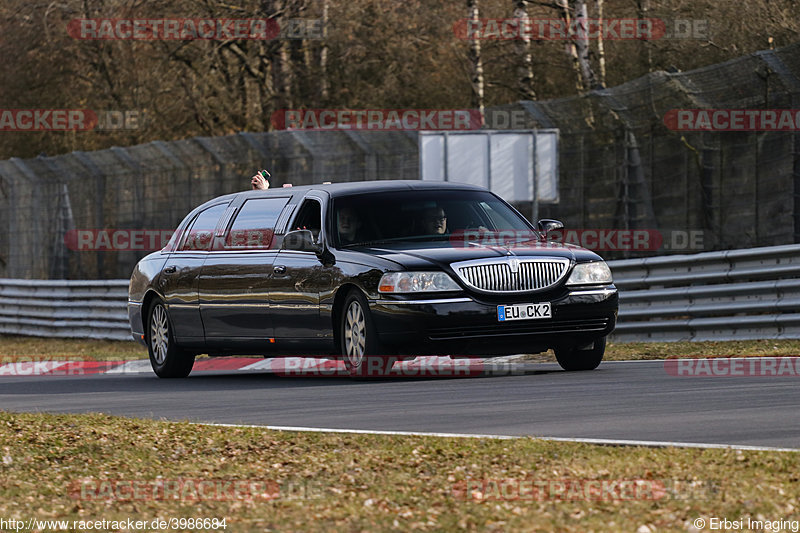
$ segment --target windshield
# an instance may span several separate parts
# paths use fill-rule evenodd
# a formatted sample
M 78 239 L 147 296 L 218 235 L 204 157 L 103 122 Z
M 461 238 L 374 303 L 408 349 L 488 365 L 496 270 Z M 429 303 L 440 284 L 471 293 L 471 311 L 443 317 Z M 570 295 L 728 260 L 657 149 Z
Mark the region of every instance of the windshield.
M 531 229 L 525 220 L 506 204 L 487 191 L 431 190 L 419 191 L 395 191 L 336 198 L 333 205 L 334 232 L 337 247 L 345 247 L 388 242 L 431 242 L 458 239 L 468 240 L 489 234 L 513 235 L 514 240 L 527 240 L 538 239 L 539 235 Z

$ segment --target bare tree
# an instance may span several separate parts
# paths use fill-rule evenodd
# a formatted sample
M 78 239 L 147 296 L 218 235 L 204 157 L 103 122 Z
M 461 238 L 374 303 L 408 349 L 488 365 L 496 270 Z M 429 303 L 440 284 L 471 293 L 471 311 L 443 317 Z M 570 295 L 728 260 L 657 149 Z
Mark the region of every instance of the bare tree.
M 583 76 L 581 70 L 580 61 L 577 46 L 574 40 L 571 39 L 567 41 L 565 46 L 566 52 L 570 59 L 576 76 L 576 88 L 579 93 L 582 93 L 585 89 L 585 85 L 583 82 Z M 571 9 L 568 0 L 555 0 L 560 9 L 561 17 L 564 22 L 566 27 L 570 28 L 572 21 Z
M 540 16 L 573 22 L 585 3 L 592 17 L 604 19 L 607 15 L 652 18 L 675 13 L 688 20 L 711 20 L 705 37 L 624 42 L 607 40 L 536 41 L 492 39 L 467 45 L 453 37 L 452 21 L 464 18 L 464 2 L 357 0 L 138 0 L 65 0 L 42 2 L 3 0 L 0 4 L 0 57 L 4 58 L 0 93 L 7 109 L 63 108 L 140 111 L 144 127 L 59 135 L 42 132 L 5 132 L 0 137 L 0 155 L 22 157 L 121 146 L 202 135 L 221 135 L 238 131 L 264 131 L 274 110 L 290 107 L 363 107 L 396 106 L 435 108 L 500 105 L 526 98 L 551 98 L 581 93 L 596 86 L 623 82 L 659 68 L 687 70 L 741 56 L 770 46 L 770 36 L 776 49 L 797 41 L 800 31 L 796 0 L 752 0 L 744 3 L 707 0 L 514 0 L 475 0 L 466 5 L 480 7 L 480 15 L 501 13 L 518 18 Z M 84 18 L 128 18 L 146 15 L 150 18 L 182 16 L 215 19 L 270 18 L 283 23 L 293 17 L 324 20 L 324 40 L 298 39 L 198 39 L 176 40 L 79 39 L 64 31 L 73 20 Z M 548 65 L 546 76 L 533 69 Z
M 606 87 L 606 73 L 605 52 L 603 32 L 599 30 L 598 34 L 597 49 L 599 72 L 598 82 L 602 87 Z M 604 15 L 604 0 L 597 0 L 595 1 L 597 16 L 597 20 L 598 26 L 602 28 Z
M 582 79 L 583 86 L 589 90 L 596 88 L 597 84 L 596 76 L 590 62 L 590 52 L 588 18 L 586 0 L 575 0 L 575 12 L 576 18 L 575 22 L 577 35 L 575 41 Z
M 534 88 L 534 79 L 533 64 L 530 43 L 530 37 L 524 32 L 520 30 L 520 36 L 515 42 L 516 53 L 518 64 L 518 90 L 521 97 L 526 100 L 533 100 L 537 97 Z M 527 0 L 513 0 L 513 14 L 518 23 L 518 28 L 522 28 L 524 24 L 524 20 L 528 18 L 528 14 L 526 8 Z
M 320 92 L 322 101 L 327 102 L 330 95 L 330 82 L 328 76 L 328 45 L 325 39 L 328 33 L 329 15 L 329 0 L 323 0 L 322 11 L 322 22 L 323 42 L 319 49 Z
M 574 7 L 570 5 L 569 0 L 557 0 L 569 37 L 566 47 L 566 51 L 571 60 L 576 76 L 576 87 L 579 93 L 595 88 L 597 84 L 595 74 L 589 59 L 590 49 L 587 23 L 588 17 L 585 0 L 574 0 Z
M 469 47 L 470 80 L 471 82 L 471 105 L 473 109 L 478 109 L 482 118 L 484 113 L 484 81 L 480 42 L 478 39 L 471 39 Z M 467 6 L 470 20 L 478 22 L 480 16 L 478 0 L 467 0 Z
M 651 51 L 650 42 L 646 39 L 642 39 L 642 48 L 644 55 L 644 60 L 647 72 L 651 72 L 653 70 L 652 49 Z M 638 18 L 642 20 L 649 18 L 649 0 L 637 0 L 637 6 Z

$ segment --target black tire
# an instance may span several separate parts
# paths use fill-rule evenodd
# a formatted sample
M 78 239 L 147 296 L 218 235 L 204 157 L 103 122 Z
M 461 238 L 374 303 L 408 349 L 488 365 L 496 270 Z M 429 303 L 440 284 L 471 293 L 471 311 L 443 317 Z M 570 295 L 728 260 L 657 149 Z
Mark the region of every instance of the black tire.
M 341 348 L 341 354 L 346 368 L 350 376 L 358 378 L 379 377 L 389 374 L 397 358 L 388 356 L 381 345 L 373 322 L 366 298 L 357 290 L 351 290 L 345 299 L 338 326 Z
M 183 378 L 189 375 L 193 367 L 195 355 L 181 349 L 175 342 L 171 322 L 165 304 L 159 299 L 155 299 L 151 305 L 147 315 L 147 323 L 146 332 L 149 357 L 152 367 L 156 375 L 161 378 Z
M 596 340 L 595 339 L 593 348 L 586 350 L 581 350 L 576 347 L 566 348 L 558 348 L 554 350 L 559 365 L 566 371 L 579 371 L 592 370 L 598 367 L 603 358 L 606 345 L 606 336 Z

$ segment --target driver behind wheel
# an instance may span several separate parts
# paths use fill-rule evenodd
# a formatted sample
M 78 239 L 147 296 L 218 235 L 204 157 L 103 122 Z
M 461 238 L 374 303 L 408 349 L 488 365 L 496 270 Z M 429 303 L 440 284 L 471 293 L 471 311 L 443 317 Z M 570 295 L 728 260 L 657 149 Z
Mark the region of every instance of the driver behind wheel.
M 360 218 L 353 207 L 344 207 L 337 212 L 337 227 L 340 240 L 344 244 L 350 244 L 360 240 L 360 231 L 362 224 Z
M 435 207 L 426 208 L 423 213 L 422 223 L 422 227 L 425 234 L 430 234 L 434 235 L 447 233 L 447 215 L 442 207 L 435 206 Z

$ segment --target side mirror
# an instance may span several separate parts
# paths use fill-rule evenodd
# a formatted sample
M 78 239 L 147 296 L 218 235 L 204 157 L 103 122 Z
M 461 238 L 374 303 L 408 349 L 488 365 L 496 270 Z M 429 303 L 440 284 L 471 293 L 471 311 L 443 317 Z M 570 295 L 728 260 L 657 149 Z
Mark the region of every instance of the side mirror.
M 288 232 L 284 237 L 281 248 L 287 250 L 314 252 L 314 253 L 319 254 L 323 252 L 323 247 L 321 243 L 316 242 L 311 231 L 306 229 L 302 230 L 296 230 Z
M 539 231 L 543 233 L 547 233 L 551 231 L 563 229 L 564 225 L 561 221 L 550 219 L 540 219 L 537 224 Z

